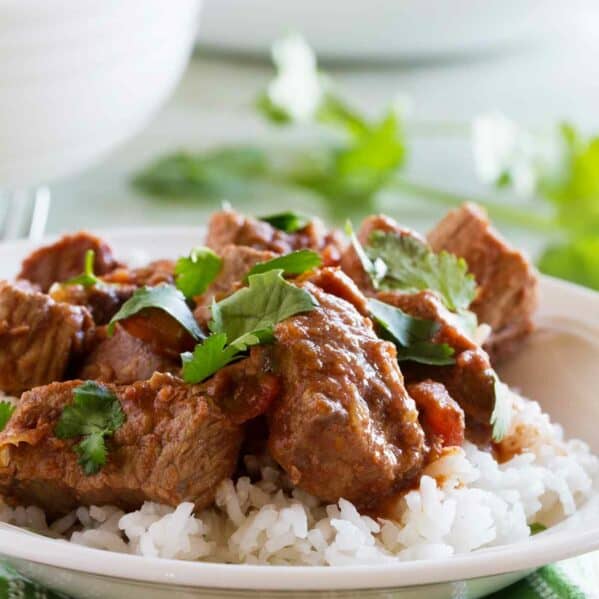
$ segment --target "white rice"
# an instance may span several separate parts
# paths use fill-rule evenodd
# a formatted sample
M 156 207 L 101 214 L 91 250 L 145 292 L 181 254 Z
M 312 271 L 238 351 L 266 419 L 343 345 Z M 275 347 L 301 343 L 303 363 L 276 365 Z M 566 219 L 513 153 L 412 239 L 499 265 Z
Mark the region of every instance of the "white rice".
M 139 510 L 127 514 L 113 506 L 80 508 L 48 526 L 43 511 L 34 507 L 11 508 L 0 504 L 0 519 L 90 547 L 154 557 L 255 564 L 324 565 L 336 566 L 438 558 L 517 541 L 530 536 L 530 523 L 551 525 L 572 514 L 599 486 L 599 461 L 581 441 L 565 441 L 561 428 L 551 423 L 536 403 L 513 394 L 514 414 L 510 432 L 501 445 L 507 450 L 527 449 L 501 465 L 489 454 L 468 443 L 461 448 L 452 448 L 426 469 L 418 488 L 398 499 L 393 519 L 374 519 L 359 513 L 351 502 L 341 499 L 336 505 L 326 505 L 291 485 L 274 463 L 248 456 L 245 464 L 255 483 L 247 477 L 225 481 L 219 486 L 215 506 L 194 517 L 192 503 L 182 503 L 175 509 L 146 501 Z

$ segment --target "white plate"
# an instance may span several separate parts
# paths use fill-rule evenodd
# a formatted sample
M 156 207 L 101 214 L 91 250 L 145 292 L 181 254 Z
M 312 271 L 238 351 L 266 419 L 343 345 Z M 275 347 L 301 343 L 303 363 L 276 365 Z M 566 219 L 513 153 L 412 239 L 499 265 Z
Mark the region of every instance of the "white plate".
M 457 596 L 479 597 L 504 587 L 538 566 L 599 548 L 599 497 L 595 497 L 568 520 L 546 532 L 526 541 L 435 561 L 401 563 L 393 565 L 332 568 L 321 567 L 243 566 L 198 563 L 140 557 L 100 551 L 45 538 L 8 525 L 0 525 L 0 554 L 23 573 L 45 584 L 78 597 L 126 598 L 191 597 L 247 597 L 252 591 L 269 598 L 289 597 L 289 591 L 295 591 L 293 597 L 364 597 L 381 598 L 390 596 L 414 599 L 446 599 Z M 595 366 L 599 349 L 599 295 L 550 278 L 543 278 L 539 330 L 519 357 L 507 365 L 503 374 L 507 380 L 541 403 L 544 409 L 565 426 L 567 434 L 587 440 L 595 452 L 599 452 L 599 439 L 596 433 L 596 423 L 599 419 L 599 369 Z M 179 256 L 202 239 L 203 231 L 199 228 L 132 229 L 108 232 L 106 236 L 120 256 L 126 257 L 140 248 L 146 250 L 150 258 Z M 0 245 L 0 278 L 14 277 L 20 259 L 32 248 L 27 241 Z

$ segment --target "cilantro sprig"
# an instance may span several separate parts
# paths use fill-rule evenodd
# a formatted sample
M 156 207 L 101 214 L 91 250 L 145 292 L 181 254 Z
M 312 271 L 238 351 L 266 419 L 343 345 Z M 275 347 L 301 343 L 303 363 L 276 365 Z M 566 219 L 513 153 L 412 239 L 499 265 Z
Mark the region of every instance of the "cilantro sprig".
M 455 364 L 454 349 L 445 343 L 436 343 L 431 340 L 441 327 L 434 321 L 412 317 L 396 307 L 375 299 L 368 299 L 368 307 L 370 314 L 378 325 L 383 337 L 393 342 L 397 349 L 398 361 L 408 360 L 424 364 L 441 366 Z
M 124 320 L 140 312 L 145 309 L 152 308 L 160 309 L 168 314 L 173 318 L 196 340 L 204 339 L 205 335 L 199 327 L 190 309 L 182 292 L 172 285 L 162 284 L 154 287 L 145 286 L 137 289 L 131 298 L 124 303 L 108 324 L 108 334 L 112 336 L 117 322 Z
M 305 228 L 309 222 L 308 218 L 298 213 L 291 211 L 287 211 L 260 217 L 259 220 L 266 222 L 275 228 L 288 233 L 293 233 Z
M 175 282 L 176 286 L 183 294 L 187 298 L 192 298 L 201 295 L 214 280 L 220 271 L 222 266 L 222 259 L 210 249 L 205 247 L 197 247 L 192 249 L 188 257 L 183 257 L 178 260 L 175 266 Z
M 84 261 L 84 269 L 83 273 L 67 280 L 61 284 L 69 286 L 72 285 L 80 285 L 86 288 L 100 284 L 103 282 L 94 274 L 95 251 L 91 249 L 86 251 Z
M 469 273 L 466 260 L 444 251 L 436 254 L 423 242 L 409 235 L 398 235 L 375 230 L 371 235 L 365 249 L 367 255 L 372 261 L 381 260 L 386 266 L 384 275 L 379 281 L 379 288 L 409 292 L 428 290 L 436 292 L 449 310 L 456 312 L 467 309 L 476 296 L 477 285 L 473 275 Z
M 241 146 L 214 150 L 194 154 L 179 152 L 159 158 L 136 175 L 132 182 L 135 187 L 147 194 L 168 199 L 177 198 L 195 198 L 204 199 L 240 197 L 245 198 L 248 193 L 248 181 L 255 181 L 265 178 L 269 170 L 269 161 L 265 151 L 259 148 Z
M 311 311 L 316 305 L 316 300 L 309 292 L 286 281 L 283 277 L 283 270 L 278 269 L 259 274 L 255 274 L 248 277 L 248 286 L 243 288 L 212 306 L 212 319 L 209 326 L 213 333 L 225 332 L 228 339 L 237 339 L 249 333 L 271 329 L 280 322 L 296 314 Z
M 346 233 L 350 239 L 350 242 L 360 262 L 363 269 L 370 278 L 375 289 L 378 289 L 388 270 L 387 266 L 383 260 L 379 257 L 371 259 L 358 239 L 353 229 L 351 222 L 347 220 L 345 227 Z
M 562 125 L 560 130 L 565 150 L 563 162 L 558 172 L 545 172 L 539 184 L 539 194 L 552 205 L 557 226 L 561 229 L 560 238 L 547 246 L 540 256 L 538 262 L 539 267 L 542 272 L 599 290 L 599 136 L 585 138 L 570 125 Z
M 287 145 L 279 143 L 270 147 L 236 147 L 218 148 L 194 154 L 185 152 L 169 155 L 152 164 L 136 177 L 134 184 L 145 193 L 165 198 L 188 197 L 211 201 L 237 195 L 242 198 L 259 197 L 270 187 L 288 195 L 307 192 L 310 200 L 318 198 L 331 217 L 341 220 L 351 213 L 355 216 L 364 215 L 375 208 L 380 192 L 414 198 L 431 207 L 453 208 L 467 200 L 484 206 L 493 220 L 547 236 L 536 261 L 542 272 L 599 289 L 599 174 L 599 136 L 584 136 L 568 123 L 558 127 L 562 157 L 557 162 L 551 158 L 552 148 L 546 137 L 536 145 L 534 132 L 524 131 L 521 142 L 512 143 L 517 156 L 508 156 L 511 170 L 497 169 L 496 186 L 510 193 L 524 184 L 530 187 L 529 170 L 537 181 L 532 191 L 539 197 L 529 206 L 481 198 L 467 198 L 461 193 L 408 179 L 402 171 L 411 140 L 394 101 L 374 119 L 358 110 L 337 90 L 330 76 L 320 72 L 312 55 L 312 69 L 299 68 L 297 74 L 280 71 L 296 63 L 275 61 L 278 72 L 273 81 L 290 81 L 305 76 L 313 93 L 312 109 L 300 119 L 291 105 L 281 104 L 281 97 L 293 98 L 293 93 L 272 96 L 272 81 L 259 96 L 258 114 L 272 124 L 289 127 L 317 124 L 331 130 L 335 136 L 325 136 L 313 145 Z M 496 138 L 505 139 L 503 135 L 490 135 L 491 141 L 499 153 L 505 153 L 505 144 L 496 144 Z M 426 134 L 438 128 L 434 123 L 423 123 Z M 408 132 L 418 134 L 419 124 L 414 122 Z M 451 128 L 460 133 L 466 129 L 459 124 Z M 521 168 L 520 160 L 532 162 Z M 511 126 L 506 139 L 511 139 L 513 131 Z
M 81 437 L 81 441 L 74 446 L 74 451 L 80 456 L 78 461 L 86 475 L 96 474 L 106 464 L 107 458 L 106 438 L 111 436 L 124 424 L 126 417 L 116 396 L 106 387 L 94 381 L 87 381 L 73 390 L 73 403 L 64 408 L 54 431 L 57 438 L 66 439 Z
M 286 276 L 299 275 L 319 267 L 322 263 L 322 259 L 318 253 L 307 249 L 303 249 L 259 263 L 252 267 L 248 273 L 248 277 L 253 275 L 275 270 L 282 270 Z
M 203 343 L 197 345 L 193 353 L 189 352 L 182 354 L 184 380 L 189 383 L 198 383 L 208 378 L 224 366 L 242 357 L 249 347 L 272 341 L 275 325 L 296 314 L 312 311 L 316 305 L 316 301 L 308 291 L 301 289 L 283 279 L 283 270 L 277 269 L 248 276 L 248 287 L 243 288 L 221 301 L 212 305 L 212 319 L 209 326 L 212 333 Z
M 545 531 L 548 527 L 543 524 L 538 522 L 534 522 L 529 525 L 529 527 L 531 536 L 533 536 Z
M 183 366 L 182 371 L 184 381 L 188 383 L 196 383 L 204 381 L 226 365 L 240 359 L 251 346 L 266 343 L 272 340 L 272 332 L 267 330 L 246 334 L 228 344 L 226 333 L 216 333 L 207 338 L 203 343 L 196 346 L 193 352 L 187 352 L 182 355 Z
M 364 271 L 368 274 L 375 289 L 392 290 L 400 290 L 407 293 L 429 290 L 435 292 L 448 309 L 456 313 L 456 322 L 466 334 L 472 337 L 477 324 L 476 315 L 467 309 L 476 296 L 477 287 L 474 276 L 469 273 L 466 261 L 444 251 L 438 254 L 434 253 L 426 244 L 411 236 L 374 231 L 365 247 L 361 244 L 354 232 L 349 220 L 346 224 L 346 232 Z
M 0 431 L 4 430 L 7 424 L 10 419 L 16 408 L 13 404 L 7 401 L 3 400 L 0 403 Z

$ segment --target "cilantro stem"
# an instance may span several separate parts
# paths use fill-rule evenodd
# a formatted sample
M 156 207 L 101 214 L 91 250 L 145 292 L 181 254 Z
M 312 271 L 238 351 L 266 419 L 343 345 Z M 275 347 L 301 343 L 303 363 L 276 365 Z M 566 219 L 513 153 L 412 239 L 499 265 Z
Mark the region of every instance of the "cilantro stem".
M 467 201 L 475 203 L 485 207 L 492 219 L 500 220 L 505 223 L 527 229 L 546 233 L 550 232 L 554 233 L 560 231 L 559 225 L 554 218 L 537 213 L 533 211 L 491 201 L 487 199 L 468 197 L 464 195 L 444 191 L 430 186 L 400 178 L 396 178 L 388 184 L 387 188 L 404 193 L 410 196 L 424 199 L 441 206 L 455 207 Z

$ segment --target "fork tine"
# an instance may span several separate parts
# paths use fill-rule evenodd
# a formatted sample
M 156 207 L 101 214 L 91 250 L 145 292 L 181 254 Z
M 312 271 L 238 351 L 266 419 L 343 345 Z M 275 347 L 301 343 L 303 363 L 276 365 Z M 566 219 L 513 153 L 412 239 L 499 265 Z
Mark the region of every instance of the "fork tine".
M 30 202 L 29 201 L 28 195 L 25 191 L 19 190 L 8 195 L 8 201 L 4 224 L 1 237 L 4 240 L 10 240 L 19 238 L 26 227 L 28 216 Z
M 33 211 L 32 213 L 28 236 L 31 241 L 38 241 L 43 237 L 48 219 L 51 201 L 51 194 L 48 187 L 40 187 L 35 190 Z
M 10 240 L 25 237 L 35 241 L 40 239 L 44 234 L 48 218 L 51 201 L 51 193 L 47 187 L 39 187 L 33 192 L 33 196 L 25 191 L 20 190 L 7 194 L 7 199 L 3 225 L 0 231 L 0 240 Z

